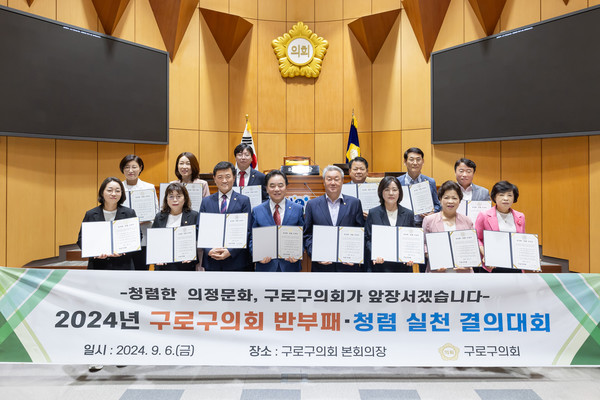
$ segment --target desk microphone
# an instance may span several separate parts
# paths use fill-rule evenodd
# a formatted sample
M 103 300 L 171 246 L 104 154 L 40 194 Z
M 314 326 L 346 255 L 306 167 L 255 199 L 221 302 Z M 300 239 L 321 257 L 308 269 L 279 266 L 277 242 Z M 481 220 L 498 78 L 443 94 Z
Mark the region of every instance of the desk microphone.
M 311 192 L 314 197 L 318 197 L 311 189 L 307 183 L 305 182 L 303 182 L 304 186 Z

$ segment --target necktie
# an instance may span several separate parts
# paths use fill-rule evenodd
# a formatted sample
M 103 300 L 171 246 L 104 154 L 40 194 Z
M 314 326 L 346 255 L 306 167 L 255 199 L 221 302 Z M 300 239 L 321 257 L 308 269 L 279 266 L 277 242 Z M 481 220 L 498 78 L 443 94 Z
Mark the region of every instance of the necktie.
M 276 225 L 281 225 L 281 220 L 279 210 L 279 206 L 277 203 L 275 206 L 275 210 L 273 214 L 274 221 Z
M 220 213 L 225 214 L 227 210 L 227 197 L 224 193 L 224 195 L 222 195 L 222 202 L 220 210 Z
M 245 171 L 240 171 L 240 175 L 239 184 L 238 186 L 242 187 L 245 186 Z

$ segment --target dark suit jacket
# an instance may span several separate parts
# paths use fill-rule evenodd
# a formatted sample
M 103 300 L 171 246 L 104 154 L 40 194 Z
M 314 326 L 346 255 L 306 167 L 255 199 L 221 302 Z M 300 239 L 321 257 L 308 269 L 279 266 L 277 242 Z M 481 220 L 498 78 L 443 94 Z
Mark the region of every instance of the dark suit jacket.
M 251 167 L 250 176 L 245 178 L 245 186 L 261 185 L 262 187 L 261 192 L 262 190 L 262 200 L 265 201 L 269 199 L 266 191 L 265 180 L 265 174 Z M 239 181 L 236 177 L 236 186 L 239 186 Z M 237 173 L 236 176 L 237 178 Z
M 202 266 L 208 271 L 247 271 L 252 270 L 252 262 L 249 251 L 248 246 L 243 249 L 228 249 L 231 255 L 227 259 L 221 260 L 216 260 L 208 256 L 208 252 L 212 249 L 204 248 L 203 261 Z M 233 192 L 227 208 L 227 213 L 248 213 L 248 244 L 252 224 L 251 205 L 248 197 L 235 192 Z M 203 199 L 200 209 L 200 213 L 220 213 L 219 200 L 220 192 L 217 192 Z
M 293 202 L 286 198 L 285 203 L 285 211 L 282 225 L 293 226 L 304 226 L 303 207 L 299 204 Z M 274 259 L 266 264 L 256 262 L 256 271 L 277 272 L 275 271 L 292 272 L 297 272 L 301 270 L 301 262 L 291 263 L 283 259 Z M 266 201 L 260 205 L 254 208 L 252 212 L 253 228 L 257 227 L 272 226 L 275 224 L 270 207 L 270 201 Z M 249 248 L 252 249 L 252 240 Z
M 331 219 L 325 195 L 314 198 L 307 202 L 305 212 L 304 244 L 309 256 L 312 256 L 312 245 L 313 225 L 319 225 L 334 226 Z M 337 222 L 335 226 L 364 227 L 364 218 L 361 204 L 358 199 L 351 196 L 343 196 L 343 201 L 340 205 Z M 312 262 L 312 271 L 340 271 L 355 272 L 359 270 L 358 266 L 351 267 L 340 263 L 334 263 L 329 266 L 325 266 L 316 262 Z
M 91 257 L 88 260 L 88 269 L 105 270 L 133 270 L 134 267 L 131 253 L 127 253 L 119 257 L 111 257 L 104 259 L 99 259 Z M 102 206 L 99 206 L 87 211 L 82 222 L 106 221 L 105 220 Z M 132 209 L 118 205 L 115 220 L 125 219 L 129 218 L 136 217 L 136 212 Z M 77 243 L 80 248 L 82 247 L 82 233 L 80 227 Z
M 365 238 L 366 246 L 370 254 L 372 247 L 372 225 L 382 225 L 389 226 L 391 225 L 385 207 L 381 205 L 370 210 L 365 225 Z M 385 262 L 382 264 L 373 264 L 372 267 L 374 272 L 412 272 L 412 267 L 410 267 L 404 263 Z M 398 212 L 395 226 L 399 226 L 414 227 L 414 215 L 412 211 L 401 206 L 398 207 Z
M 176 263 L 168 263 L 164 265 L 155 266 L 155 270 L 184 271 L 195 271 L 197 263 L 198 262 L 194 261 L 190 263 L 174 262 Z M 198 214 L 195 210 L 182 211 L 181 226 L 193 225 L 197 225 L 198 219 Z M 160 212 L 156 214 L 152 227 L 153 228 L 165 228 L 168 220 L 169 212 Z

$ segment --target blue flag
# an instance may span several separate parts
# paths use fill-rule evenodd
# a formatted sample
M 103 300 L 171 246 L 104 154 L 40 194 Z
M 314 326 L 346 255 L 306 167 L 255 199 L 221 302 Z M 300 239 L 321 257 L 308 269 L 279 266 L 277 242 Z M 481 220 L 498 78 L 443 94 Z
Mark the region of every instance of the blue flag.
M 346 155 L 346 162 L 348 162 L 356 157 L 360 156 L 361 154 L 358 135 L 356 118 L 353 115 L 349 134 Z

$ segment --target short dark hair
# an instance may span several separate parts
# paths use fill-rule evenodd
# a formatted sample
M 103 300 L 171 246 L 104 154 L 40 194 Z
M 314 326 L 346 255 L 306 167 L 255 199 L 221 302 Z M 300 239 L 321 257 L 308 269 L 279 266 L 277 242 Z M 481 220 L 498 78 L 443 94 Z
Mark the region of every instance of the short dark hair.
M 191 200 L 188 192 L 185 186 L 179 182 L 169 183 L 165 191 L 161 212 L 170 213 L 171 210 L 168 204 L 168 194 L 175 192 L 184 195 L 184 200 L 183 211 L 187 211 L 191 210 Z
M 414 147 L 410 147 L 412 148 L 407 149 L 404 154 L 404 160 L 407 161 L 409 152 L 410 153 L 416 153 L 420 155 L 421 155 L 422 158 L 424 158 L 424 154 L 422 150 L 420 148 Z
M 519 191 L 517 186 L 507 181 L 500 181 L 493 185 L 490 195 L 491 198 L 496 204 L 495 197 L 499 194 L 512 191 L 514 198 L 514 203 L 516 203 L 519 196 Z
M 477 171 L 476 170 L 476 166 L 475 162 L 469 159 L 465 158 L 461 158 L 455 162 L 454 169 L 456 171 L 458 167 L 461 163 L 465 164 L 466 166 L 473 169 L 473 172 Z
M 254 152 L 253 148 L 249 145 L 245 143 L 239 143 L 234 149 L 234 156 L 235 156 L 239 153 L 243 152 L 244 150 L 248 150 L 251 156 L 254 156 Z
M 368 169 L 368 163 L 366 159 L 362 157 L 358 156 L 348 162 L 348 168 L 351 169 L 354 162 L 361 162 L 365 164 L 366 169 Z
M 104 205 L 104 198 L 103 193 L 106 188 L 107 185 L 111 182 L 116 182 L 119 184 L 121 191 L 121 196 L 119 200 L 118 201 L 118 205 L 122 205 L 126 199 L 126 195 L 124 186 L 122 182 L 118 178 L 114 177 L 107 177 L 101 184 L 98 193 L 98 202 L 102 205 Z
M 441 200 L 445 193 L 449 191 L 454 190 L 457 194 L 459 198 L 459 200 L 462 200 L 463 196 L 462 190 L 461 190 L 459 184 L 454 181 L 448 180 L 442 184 L 438 190 L 438 199 Z
M 393 183 L 397 185 L 399 192 L 398 204 L 399 206 L 403 198 L 403 191 L 401 186 L 398 180 L 393 176 L 386 176 L 380 181 L 377 192 L 378 192 L 378 196 L 380 200 L 380 204 L 383 206 L 385 205 L 385 201 L 383 197 L 383 191 L 387 188 Z
M 214 166 L 213 173 L 213 177 L 215 177 L 217 172 L 221 170 L 230 169 L 231 169 L 233 175 L 236 175 L 236 171 L 235 166 L 230 162 L 226 161 L 222 161 L 218 163 Z
M 181 158 L 184 157 L 188 158 L 192 171 L 191 178 L 192 182 L 199 178 L 200 169 L 198 160 L 194 154 L 189 152 L 183 152 L 177 156 L 175 167 L 175 174 L 180 181 L 182 180 L 182 176 L 178 169 L 178 164 Z
M 275 169 L 273 170 L 272 170 L 266 175 L 265 180 L 265 186 L 267 186 L 269 182 L 270 179 L 275 176 L 282 176 L 285 182 L 286 186 L 288 185 L 288 180 L 286 174 L 280 170 Z
M 124 157 L 121 161 L 119 166 L 122 173 L 124 173 L 124 169 L 126 165 L 127 164 L 132 161 L 134 161 L 139 165 L 140 169 L 140 173 L 142 172 L 144 168 L 144 164 L 142 160 L 139 156 L 131 154 L 129 154 Z

